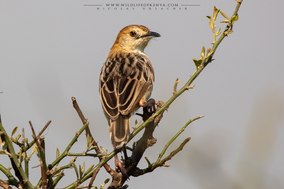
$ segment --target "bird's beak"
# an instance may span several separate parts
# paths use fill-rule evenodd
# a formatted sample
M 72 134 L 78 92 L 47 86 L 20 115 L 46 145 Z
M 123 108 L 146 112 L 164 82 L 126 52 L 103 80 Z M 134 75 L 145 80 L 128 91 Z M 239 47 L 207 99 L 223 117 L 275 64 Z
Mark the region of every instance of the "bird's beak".
M 155 32 L 150 31 L 146 34 L 141 36 L 140 38 L 149 37 L 160 37 L 161 35 L 160 34 Z

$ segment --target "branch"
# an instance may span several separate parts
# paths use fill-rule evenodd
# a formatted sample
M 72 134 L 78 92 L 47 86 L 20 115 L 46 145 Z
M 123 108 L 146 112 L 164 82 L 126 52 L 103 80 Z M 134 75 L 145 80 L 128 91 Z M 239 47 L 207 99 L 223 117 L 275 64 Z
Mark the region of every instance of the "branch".
M 48 166 L 50 170 L 57 164 L 65 157 L 67 156 L 69 151 L 74 144 L 77 140 L 78 138 L 88 125 L 90 123 L 86 122 L 80 130 L 76 132 L 76 133 L 72 140 L 61 155 L 52 163 Z
M 61 171 L 58 176 L 54 179 L 53 186 L 54 189 L 55 187 L 59 181 L 63 178 L 64 174 L 63 171 Z
M 102 157 L 106 155 L 104 154 L 96 154 L 88 153 L 82 152 L 84 153 L 69 153 L 66 155 L 71 156 L 83 156 L 98 157 Z
M 187 142 L 190 142 L 188 141 L 192 138 L 189 137 L 187 138 L 181 143 L 179 147 L 170 153 L 167 157 L 162 160 L 157 164 L 153 166 L 153 170 L 154 169 L 159 166 L 165 166 L 165 162 L 168 161 L 179 152 L 181 151 Z
M 14 186 L 18 187 L 20 183 L 21 182 L 17 181 L 15 177 L 11 174 L 10 170 L 5 168 L 1 163 L 0 165 L 0 170 L 5 174 L 8 179 L 8 184 L 14 185 Z
M 82 183 L 88 179 L 92 177 L 93 173 L 94 172 L 101 168 L 103 166 L 118 153 L 121 151 L 121 148 L 118 148 L 116 149 L 106 156 L 102 158 L 102 160 L 88 173 L 86 175 L 85 173 L 83 177 L 75 182 L 74 182 L 68 186 L 63 189 L 71 189 L 75 188 Z M 112 177 L 116 176 L 116 172 L 115 170 L 113 175 L 111 175 Z
M 206 54 L 203 46 L 199 60 L 193 60 L 196 66 L 196 70 L 186 83 L 178 91 L 177 87 L 180 80 L 177 79 L 173 88 L 173 96 L 167 102 L 160 106 L 154 114 L 147 114 L 147 109 L 143 111 L 143 119 L 144 123 L 140 124 L 130 135 L 128 143 L 143 129 L 145 128 L 143 135 L 133 146 L 133 152 L 129 159 L 126 154 L 126 148 L 117 148 L 109 154 L 102 153 L 97 143 L 91 134 L 88 121 L 84 116 L 74 97 L 72 97 L 73 106 L 77 112 L 83 123 L 83 127 L 78 131 L 63 153 L 57 157 L 55 161 L 47 167 L 45 157 L 44 138 L 40 137 L 50 123 L 50 120 L 37 136 L 36 136 L 31 123 L 30 123 L 33 133 L 34 140 L 29 143 L 24 135 L 24 129 L 22 132 L 22 142 L 18 141 L 19 137 L 13 138 L 8 136 L 1 123 L 1 116 L 0 119 L 0 125 L 1 145 L 4 151 L 2 152 L 9 156 L 12 166 L 19 181 L 11 174 L 10 170 L 0 164 L 0 170 L 8 177 L 8 181 L 0 180 L 0 187 L 9 188 L 9 184 L 22 188 L 35 188 L 28 179 L 28 162 L 30 157 L 27 158 L 27 150 L 36 143 L 42 174 L 42 178 L 38 184 L 39 187 L 42 181 L 43 188 L 51 187 L 55 187 L 58 182 L 64 175 L 63 170 L 75 166 L 74 162 L 76 158 L 73 158 L 69 164 L 60 168 L 52 170 L 65 156 L 87 156 L 98 157 L 100 161 L 96 166 L 92 166 L 84 173 L 80 172 L 80 179 L 65 188 L 74 188 L 86 180 L 92 178 L 87 188 L 90 188 L 101 167 L 104 166 L 107 172 L 112 176 L 113 180 L 109 188 L 127 188 L 127 185 L 122 186 L 126 180 L 131 176 L 138 176 L 153 171 L 156 167 L 168 166 L 164 164 L 184 148 L 184 145 L 191 139 L 187 137 L 180 145 L 180 146 L 163 159 L 162 159 L 169 146 L 184 130 L 191 122 L 202 117 L 191 120 L 167 143 L 158 157 L 155 163 L 151 164 L 147 158 L 148 167 L 142 170 L 137 167 L 138 162 L 140 161 L 146 149 L 155 144 L 156 140 L 153 136 L 154 130 L 161 119 L 165 110 L 172 104 L 174 100 L 178 97 L 185 91 L 193 87 L 191 84 L 207 65 L 214 60 L 213 57 L 218 47 L 226 36 L 232 33 L 233 26 L 234 22 L 238 20 L 238 13 L 242 0 L 237 0 L 237 5 L 231 18 L 221 11 L 214 7 L 213 16 L 213 20 L 208 17 L 212 22 L 210 26 L 213 32 L 213 44 L 212 49 L 207 49 Z M 127 176 L 110 168 L 107 162 L 123 149 L 125 153 L 125 167 L 127 170 Z M 87 142 L 87 151 L 82 153 L 69 153 L 70 149 L 84 130 L 86 130 Z M 214 23 L 219 12 L 227 19 L 221 22 L 228 24 L 221 34 L 220 30 L 216 33 L 215 27 L 211 27 Z M 20 151 L 18 156 L 13 147 L 13 142 L 20 146 Z M 97 154 L 87 153 L 93 149 L 88 149 L 92 144 Z M 21 165 L 23 160 L 25 163 L 25 172 Z M 53 182 L 52 176 L 57 176 Z M 218 39 L 215 38 L 220 34 Z
M 45 159 L 45 152 L 44 137 L 42 138 L 40 137 L 40 143 L 38 140 L 38 138 L 37 138 L 32 124 L 30 120 L 29 123 L 33 134 L 32 136 L 34 139 L 37 146 L 37 155 L 39 159 L 41 168 L 41 182 L 39 183 L 40 187 L 42 183 L 42 188 L 45 189 L 47 188 L 47 176 L 48 168 Z M 49 177 L 50 181 L 51 183 L 52 181 L 52 177 Z M 46 126 L 47 127 L 49 124 L 46 125 Z M 40 134 L 42 134 L 43 130 L 42 132 Z M 38 135 L 39 138 L 40 135 Z
M 24 159 L 25 168 L 25 172 L 28 178 L 29 178 L 29 166 L 28 157 L 26 151 L 23 151 Z M 22 128 L 22 141 L 23 145 L 22 148 L 25 148 L 25 140 L 26 142 L 24 128 Z
M 189 124 L 205 116 L 200 116 L 198 117 L 197 117 L 188 121 L 172 138 L 165 146 L 161 153 L 159 154 L 158 158 L 154 164 L 152 164 L 149 162 L 148 161 L 148 166 L 147 168 L 142 170 L 138 168 L 137 167 L 132 175 L 136 177 L 142 175 L 146 173 L 151 172 L 158 167 L 165 166 L 165 162 L 168 161 L 179 152 L 183 149 L 184 145 L 190 140 L 190 137 L 184 140 L 177 149 L 171 152 L 167 157 L 162 160 L 161 160 L 163 156 L 168 148 L 172 143 L 186 128 Z
M 215 43 L 216 37 L 214 34 L 214 43 L 212 49 L 208 49 L 205 55 L 205 49 L 203 46 L 199 60 L 193 60 L 196 66 L 196 70 L 185 84 L 181 89 L 177 91 L 177 85 L 180 81 L 176 80 L 173 91 L 173 96 L 159 109 L 151 116 L 133 131 L 130 135 L 128 142 L 132 140 L 143 128 L 151 128 L 154 126 L 152 122 L 156 117 L 160 115 L 172 104 L 174 100 L 178 97 L 185 91 L 195 86 L 191 86 L 192 83 L 208 64 L 213 60 L 213 56 L 218 46 L 222 41 L 224 37 L 231 33 L 229 30 L 231 31 L 233 24 L 237 19 L 237 14 L 240 4 L 243 1 L 238 0 L 237 8 L 234 14 L 230 20 L 230 24 L 228 24 L 223 33 Z M 131 172 L 136 166 L 143 154 L 145 149 L 147 148 L 144 141 L 143 145 L 139 146 L 137 149 L 141 148 L 137 156 L 133 152 L 132 157 L 138 157 L 136 158 L 138 162 L 134 161 L 134 163 L 127 169 L 127 173 Z M 160 159 L 161 157 L 157 159 L 155 166 L 162 165 L 167 161 L 173 157 L 176 153 L 180 151 L 183 147 L 190 139 L 188 138 L 181 144 L 179 148 L 172 152 L 171 154 L 161 161 Z M 117 180 L 113 177 L 113 181 L 109 187 L 110 188 L 118 188 L 122 186 L 125 181 L 126 176 L 121 176 L 123 177 Z M 160 156 L 162 156 L 168 146 L 166 146 Z M 176 138 L 179 134 L 176 135 L 170 143 Z M 201 117 L 193 119 L 195 120 L 201 118 Z M 187 125 L 192 121 L 191 119 Z M 214 13 L 216 17 L 218 15 Z M 214 32 L 215 35 L 215 29 Z M 127 166 L 127 160 L 126 163 Z
M 88 126 L 86 128 L 86 136 L 88 141 L 86 142 L 88 142 L 87 146 L 89 146 L 89 143 L 93 143 L 92 144 L 95 148 L 96 146 L 95 150 L 97 154 L 102 154 L 101 150 L 98 148 L 98 144 L 97 143 L 94 139 L 92 135 Z M 84 124 L 85 124 L 87 120 L 84 116 L 78 104 L 77 103 L 76 98 L 74 97 L 72 97 L 73 106 L 77 112 L 83 123 Z M 112 169 L 111 169 L 109 165 L 105 162 L 105 164 L 103 165 L 105 169 L 111 176 L 115 174 L 115 171 Z M 103 158 L 98 156 L 100 160 L 101 162 Z
M 24 138 L 26 143 L 27 143 L 27 144 L 28 145 L 23 147 L 23 152 L 25 152 L 31 147 L 35 144 L 35 140 L 33 140 L 33 141 L 29 143 L 26 141 L 28 140 L 23 137 Z M 47 128 L 50 124 L 51 122 L 51 120 L 47 122 L 47 123 L 37 136 L 36 138 L 39 139 L 39 138 L 42 134 Z
M 161 153 L 160 153 L 158 158 L 153 166 L 153 170 L 154 169 L 160 164 L 161 159 L 165 153 L 168 148 L 175 139 L 185 130 L 188 125 L 194 121 L 195 121 L 205 116 L 200 116 L 198 117 L 197 117 L 188 121 L 176 134 L 165 146 Z M 191 139 L 189 137 L 188 140 L 184 145 Z M 174 156 L 176 154 L 175 152 Z
M 12 187 L 8 186 L 10 185 L 4 182 L 4 181 L 0 179 L 0 186 L 4 188 L 5 189 L 12 189 Z
M 168 161 L 179 152 L 182 150 L 185 145 L 190 139 L 190 138 L 191 137 L 187 138 L 182 142 L 178 148 L 173 151 L 165 158 L 161 161 L 160 161 L 156 164 L 154 166 L 146 159 L 148 163 L 148 167 L 146 169 L 142 169 L 136 168 L 132 175 L 132 176 L 137 177 L 145 174 L 151 172 L 158 167 L 169 167 L 169 165 L 166 165 L 165 162 Z
M 5 145 L 3 146 L 3 150 L 5 150 L 9 155 L 11 163 L 16 175 L 20 181 L 20 183 L 27 186 L 32 189 L 34 188 L 34 187 L 28 179 L 28 178 L 21 166 L 14 149 L 13 146 L 12 142 L 8 136 L 0 121 L 0 131 L 2 131 L 1 138 L 2 142 L 6 141 L 5 142 Z
M 100 149 L 98 147 L 97 143 L 94 139 L 89 129 L 88 125 L 85 126 L 87 127 L 81 128 L 80 133 L 84 131 L 82 130 L 86 130 L 87 142 L 88 142 L 87 146 L 89 147 L 91 143 L 95 148 L 96 153 L 98 154 L 97 157 L 99 157 L 100 161 L 91 171 L 83 175 L 82 178 L 79 179 L 75 182 L 74 182 L 65 188 L 65 189 L 69 189 L 77 187 L 79 185 L 91 177 L 97 174 L 94 173 L 97 172 L 98 172 L 101 167 L 104 166 L 105 170 L 113 177 L 116 173 L 117 172 L 112 169 L 111 169 L 107 162 L 114 157 L 117 153 L 121 151 L 122 148 L 118 148 L 113 151 L 109 154 L 107 155 L 102 153 Z M 88 123 L 86 118 L 84 116 L 77 102 L 75 97 L 72 97 L 73 106 L 77 112 L 83 123 Z M 92 181 L 91 179 L 91 181 L 90 184 Z
M 93 173 L 92 177 L 87 188 L 88 189 L 90 189 L 91 188 L 94 181 L 100 169 L 100 165 Z
M 142 137 L 136 142 L 136 146 L 133 149 L 132 155 L 129 159 L 125 159 L 125 167 L 127 170 L 127 175 L 119 173 L 116 173 L 116 174 L 113 178 L 112 182 L 108 188 L 110 189 L 123 187 L 127 187 L 127 185 L 123 186 L 123 185 L 128 178 L 132 175 L 137 167 L 137 166 L 145 151 L 148 147 L 152 146 L 156 143 L 156 139 L 153 137 L 153 133 L 160 120 L 162 119 L 163 114 L 158 115 L 155 119 L 151 121 L 145 129 Z M 143 121 L 147 120 L 151 115 L 153 113 L 149 113 L 147 107 L 143 109 L 143 115 L 140 115 L 143 117 Z M 160 101 L 159 101 L 155 104 L 157 104 L 157 110 L 158 110 L 163 106 L 164 102 Z M 136 129 L 135 129 L 132 133 L 136 131 Z M 126 155 L 125 158 L 127 157 Z

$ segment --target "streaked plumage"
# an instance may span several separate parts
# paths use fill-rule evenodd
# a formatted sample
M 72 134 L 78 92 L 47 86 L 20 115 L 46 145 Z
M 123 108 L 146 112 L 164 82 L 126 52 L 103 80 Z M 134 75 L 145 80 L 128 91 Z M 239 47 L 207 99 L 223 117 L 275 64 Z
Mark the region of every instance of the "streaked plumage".
M 145 26 L 137 25 L 131 25 L 122 29 L 118 35 L 114 44 L 101 70 L 99 81 L 99 89 L 101 101 L 104 113 L 108 121 L 111 140 L 114 147 L 121 146 L 127 142 L 130 132 L 130 116 L 141 106 L 145 107 L 152 91 L 152 86 L 155 79 L 154 74 L 154 70 L 151 62 L 147 55 L 143 51 L 151 38 L 160 36 L 158 33 L 152 32 Z

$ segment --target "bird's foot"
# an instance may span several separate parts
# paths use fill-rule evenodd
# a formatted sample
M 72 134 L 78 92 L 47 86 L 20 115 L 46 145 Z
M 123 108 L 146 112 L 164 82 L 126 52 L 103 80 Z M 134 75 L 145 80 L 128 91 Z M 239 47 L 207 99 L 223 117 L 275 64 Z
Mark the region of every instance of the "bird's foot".
M 117 171 L 120 170 L 123 174 L 127 175 L 127 171 L 124 166 L 125 164 L 126 163 L 122 163 L 118 158 L 116 154 L 115 157 L 115 167 Z
M 156 103 L 155 99 L 151 98 L 147 101 L 147 105 L 146 105 L 148 108 L 150 113 L 152 114 L 156 112 Z
M 140 106 L 144 108 L 147 108 L 149 111 L 149 113 L 154 113 L 156 110 L 156 106 L 155 108 L 156 103 L 154 99 L 152 98 L 148 99 L 147 101 L 142 99 L 140 100 L 139 105 Z

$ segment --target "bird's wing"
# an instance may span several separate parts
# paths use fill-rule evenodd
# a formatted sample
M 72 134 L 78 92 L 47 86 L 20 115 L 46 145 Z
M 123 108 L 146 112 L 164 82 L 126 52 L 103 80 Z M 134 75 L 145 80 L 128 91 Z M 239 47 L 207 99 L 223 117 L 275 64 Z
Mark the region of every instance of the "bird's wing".
M 103 67 L 101 72 L 100 83 L 100 96 L 104 110 L 109 115 L 112 120 L 116 120 L 120 113 L 123 115 L 128 115 L 139 101 L 144 95 L 147 91 L 149 87 L 154 81 L 154 73 L 152 65 L 148 57 L 141 54 L 128 53 L 130 54 L 123 54 L 117 55 L 113 58 L 107 60 Z

